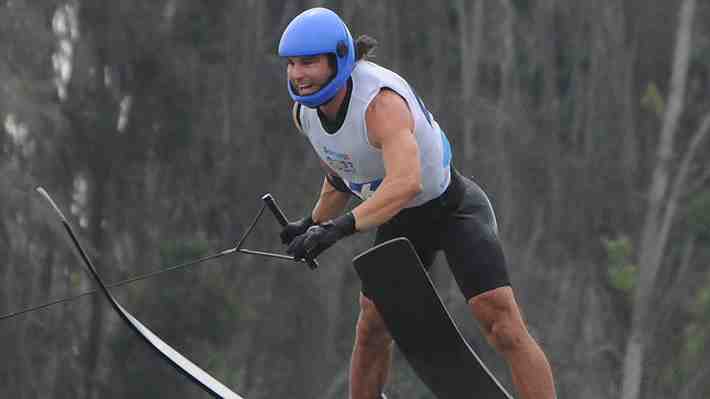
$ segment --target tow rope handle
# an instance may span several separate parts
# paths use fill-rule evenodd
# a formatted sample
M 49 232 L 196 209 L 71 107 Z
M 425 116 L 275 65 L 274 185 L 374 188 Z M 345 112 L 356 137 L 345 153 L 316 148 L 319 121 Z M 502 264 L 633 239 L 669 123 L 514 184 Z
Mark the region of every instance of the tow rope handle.
M 262 199 L 269 208 L 275 217 L 282 227 L 285 227 L 289 223 L 285 215 L 281 209 L 278 205 L 273 197 L 270 193 L 268 193 L 264 195 L 263 194 Z M 315 270 L 319 265 L 316 259 L 306 258 L 305 260 L 307 264 L 311 270 Z

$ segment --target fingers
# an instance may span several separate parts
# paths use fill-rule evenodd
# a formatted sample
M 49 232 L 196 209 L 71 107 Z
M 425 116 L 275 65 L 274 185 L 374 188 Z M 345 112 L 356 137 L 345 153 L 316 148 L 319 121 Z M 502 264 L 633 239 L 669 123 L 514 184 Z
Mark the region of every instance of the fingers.
M 305 239 L 304 238 L 303 246 L 305 250 L 305 252 L 309 254 L 313 252 L 316 248 L 317 247 L 319 242 L 318 241 L 314 235 L 307 235 Z
M 280 232 L 280 236 L 282 244 L 289 244 L 298 236 L 306 232 L 309 227 L 313 226 L 314 222 L 310 216 L 305 218 L 289 223 L 283 227 L 282 231 Z
M 324 229 L 319 226 L 313 226 L 304 233 L 298 236 L 292 241 L 287 250 L 287 252 L 297 258 L 302 259 L 308 258 L 310 259 L 314 258 L 325 249 L 320 245 Z
M 306 239 L 308 235 L 307 233 L 298 236 L 292 240 L 288 247 L 286 251 L 287 253 L 292 255 L 298 259 L 305 259 L 306 251 L 303 244 Z

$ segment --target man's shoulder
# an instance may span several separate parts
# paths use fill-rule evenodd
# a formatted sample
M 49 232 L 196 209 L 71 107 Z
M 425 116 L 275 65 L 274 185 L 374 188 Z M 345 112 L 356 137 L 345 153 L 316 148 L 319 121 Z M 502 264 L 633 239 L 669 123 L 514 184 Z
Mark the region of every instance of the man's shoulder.
M 366 121 L 368 128 L 368 138 L 377 148 L 383 142 L 385 135 L 389 135 L 390 131 L 398 131 L 405 129 L 412 131 L 414 128 L 413 117 L 405 99 L 398 93 L 393 90 L 383 87 L 368 105 L 366 112 Z
M 368 112 L 377 108 L 384 108 L 392 110 L 400 109 L 403 110 L 408 109 L 406 101 L 398 92 L 391 88 L 387 87 L 381 87 L 378 93 L 373 98 L 367 108 Z M 403 106 L 406 108 L 401 108 Z

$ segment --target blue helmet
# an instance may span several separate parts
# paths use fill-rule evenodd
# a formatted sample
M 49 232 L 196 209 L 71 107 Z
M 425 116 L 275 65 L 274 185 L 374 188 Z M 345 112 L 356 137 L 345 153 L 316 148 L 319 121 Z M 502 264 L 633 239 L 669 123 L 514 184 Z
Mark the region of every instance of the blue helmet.
M 335 76 L 324 86 L 316 92 L 309 95 L 299 96 L 294 90 L 291 83 L 287 80 L 288 91 L 293 100 L 311 108 L 315 108 L 331 100 L 346 83 L 351 74 L 355 64 L 355 51 L 353 39 L 346 25 L 337 14 L 330 10 L 320 7 L 306 10 L 294 18 L 287 27 L 281 37 L 278 50 L 281 57 L 309 56 L 323 54 L 333 54 L 336 60 L 337 70 Z

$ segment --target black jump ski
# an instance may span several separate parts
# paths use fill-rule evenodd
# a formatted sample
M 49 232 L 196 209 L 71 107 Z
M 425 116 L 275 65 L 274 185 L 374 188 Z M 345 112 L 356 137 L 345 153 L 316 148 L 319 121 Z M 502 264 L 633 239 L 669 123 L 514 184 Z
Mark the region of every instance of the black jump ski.
M 441 300 L 434 286 L 410 242 L 405 238 L 397 238 L 381 244 L 362 253 L 353 259 L 354 266 L 367 291 L 368 298 L 374 302 L 398 347 L 419 377 L 439 399 L 512 399 L 465 340 Z
M 41 186 L 37 190 L 49 203 L 60 218 L 61 222 L 89 272 L 112 307 L 131 329 L 176 369 L 209 394 L 215 398 L 234 399 L 244 399 L 174 349 L 162 340 L 120 305 L 108 289 L 83 248 L 65 216 L 47 192 Z

